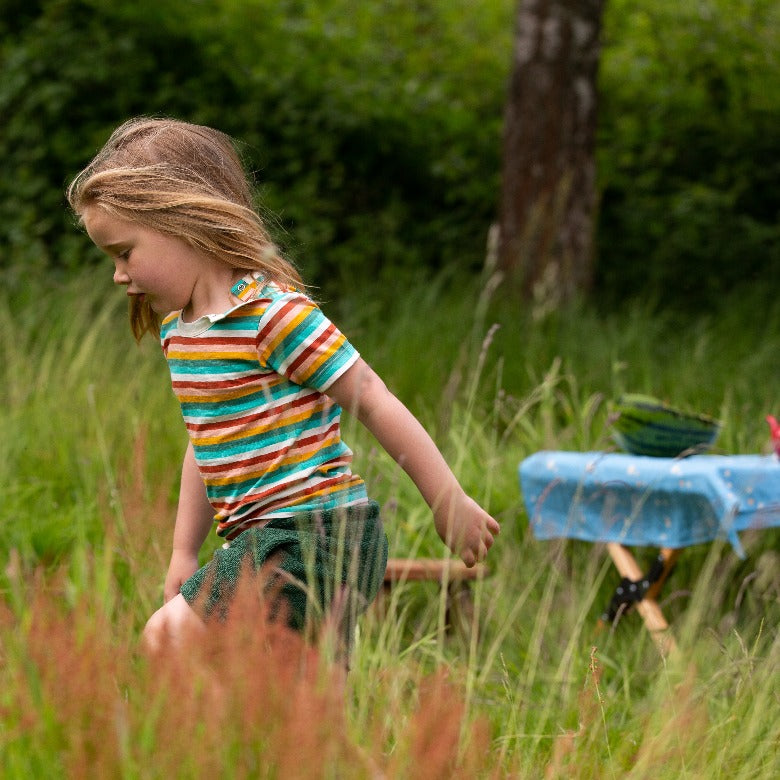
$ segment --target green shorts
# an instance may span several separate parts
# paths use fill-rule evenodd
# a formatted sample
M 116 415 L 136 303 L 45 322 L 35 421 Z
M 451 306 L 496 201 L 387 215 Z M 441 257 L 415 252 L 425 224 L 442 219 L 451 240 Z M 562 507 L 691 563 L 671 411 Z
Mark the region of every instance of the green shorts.
M 249 528 L 224 547 L 216 551 L 212 560 L 192 575 L 181 587 L 181 592 L 187 602 L 206 618 L 214 615 L 224 619 L 243 572 L 256 573 L 270 557 L 280 555 L 276 568 L 282 572 L 264 581 L 263 592 L 273 599 L 271 617 L 283 613 L 290 628 L 302 631 L 308 620 L 317 621 L 325 615 L 336 592 L 348 592 L 351 622 L 371 604 L 381 586 L 387 561 L 388 545 L 379 514 L 379 505 L 372 501 L 367 504 L 299 514 L 293 517 L 273 519 L 265 525 Z

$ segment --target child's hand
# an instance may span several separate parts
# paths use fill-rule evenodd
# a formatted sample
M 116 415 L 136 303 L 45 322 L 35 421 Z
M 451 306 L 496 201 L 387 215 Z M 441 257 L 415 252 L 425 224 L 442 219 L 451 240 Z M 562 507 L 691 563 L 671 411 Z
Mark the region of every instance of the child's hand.
M 164 602 L 166 603 L 179 594 L 181 585 L 198 569 L 198 554 L 187 551 L 174 549 L 169 566 L 164 585 Z
M 458 555 L 468 567 L 472 567 L 479 561 L 484 560 L 494 541 L 494 537 L 501 530 L 498 522 L 479 506 L 471 497 L 460 491 L 458 495 L 434 512 L 434 524 L 439 535 L 452 552 Z

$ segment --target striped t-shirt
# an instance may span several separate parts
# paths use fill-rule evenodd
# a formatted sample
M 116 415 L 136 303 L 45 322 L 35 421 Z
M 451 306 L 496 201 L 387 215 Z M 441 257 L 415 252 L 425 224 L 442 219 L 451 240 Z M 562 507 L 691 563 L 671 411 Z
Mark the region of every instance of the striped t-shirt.
M 367 502 L 364 481 L 350 470 L 352 453 L 339 436 L 341 408 L 323 392 L 358 359 L 358 352 L 305 294 L 248 277 L 238 293 L 243 302 L 223 315 L 210 315 L 191 323 L 181 321 L 179 311 L 164 318 L 161 329 L 162 346 L 170 369 L 173 389 L 179 401 L 209 501 L 215 509 L 218 535 L 231 539 L 251 525 L 300 512 Z

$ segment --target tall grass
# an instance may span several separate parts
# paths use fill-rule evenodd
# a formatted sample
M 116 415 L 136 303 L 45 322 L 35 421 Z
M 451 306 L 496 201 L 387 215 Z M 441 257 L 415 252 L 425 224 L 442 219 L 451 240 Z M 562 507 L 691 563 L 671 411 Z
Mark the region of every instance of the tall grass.
M 745 536 L 746 560 L 721 543 L 688 549 L 666 589 L 664 609 L 677 637 L 678 652 L 663 659 L 633 613 L 599 634 L 595 622 L 617 581 L 601 546 L 572 542 L 537 543 L 528 531 L 517 480 L 517 463 L 538 448 L 586 449 L 610 447 L 607 401 L 623 390 L 653 392 L 678 404 L 720 415 L 726 423 L 716 448 L 726 453 L 767 451 L 764 414 L 780 410 L 776 364 L 780 350 L 780 308 L 736 307 L 687 323 L 653 315 L 650 308 L 605 315 L 585 306 L 540 316 L 493 302 L 480 284 L 445 278 L 387 302 L 380 294 L 324 304 L 364 354 L 433 432 L 462 481 L 501 520 L 504 529 L 490 557 L 491 576 L 474 586 L 476 613 L 471 632 L 444 632 L 445 595 L 429 582 L 398 586 L 381 617 L 372 611 L 361 622 L 344 702 L 329 665 L 292 637 L 246 620 L 176 661 L 147 658 L 137 651 L 139 630 L 160 599 L 170 542 L 183 431 L 159 350 L 151 341 L 137 348 L 128 334 L 122 299 L 106 283 L 85 277 L 32 293 L 24 304 L 0 296 L 0 354 L 5 370 L 0 396 L 0 479 L 4 500 L 0 546 L 0 763 L 6 777 L 51 776 L 442 777 L 776 777 L 779 771 L 780 572 L 776 529 Z M 429 516 L 412 486 L 363 430 L 348 421 L 346 437 L 356 451 L 356 465 L 383 506 L 393 555 L 444 555 Z

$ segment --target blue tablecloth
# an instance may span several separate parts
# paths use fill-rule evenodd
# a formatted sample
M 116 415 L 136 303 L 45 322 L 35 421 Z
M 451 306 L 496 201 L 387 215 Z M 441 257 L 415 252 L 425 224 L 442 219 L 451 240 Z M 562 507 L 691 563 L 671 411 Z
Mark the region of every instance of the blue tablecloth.
M 739 555 L 743 555 L 737 532 L 750 528 L 780 527 L 780 463 L 776 456 L 744 455 L 734 456 L 700 455 L 683 458 L 664 458 L 597 452 L 541 451 L 525 459 L 519 466 L 520 483 L 532 530 L 537 539 L 565 537 L 589 541 L 613 541 L 625 544 L 677 548 L 724 538 L 730 541 Z

